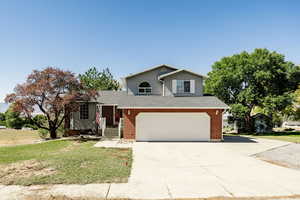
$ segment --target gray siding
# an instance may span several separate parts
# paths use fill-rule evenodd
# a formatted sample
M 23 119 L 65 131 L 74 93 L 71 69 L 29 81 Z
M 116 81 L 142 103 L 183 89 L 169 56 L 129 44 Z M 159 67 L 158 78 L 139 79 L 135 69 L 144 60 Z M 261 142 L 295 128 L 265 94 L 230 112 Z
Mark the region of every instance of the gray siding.
M 127 78 L 126 81 L 127 90 L 128 94 L 133 95 L 138 95 L 138 88 L 139 84 L 145 81 L 149 82 L 152 88 L 152 95 L 162 95 L 162 83 L 158 80 L 158 76 L 164 74 L 164 73 L 168 73 L 175 70 L 173 70 L 167 67 L 162 67 L 154 70 L 142 73 L 132 77 Z
M 96 104 L 94 103 L 89 103 L 89 118 L 87 119 L 80 119 L 80 111 L 72 113 L 71 125 L 72 123 L 73 125 L 73 129 L 76 130 L 80 130 L 95 129 L 96 123 L 95 121 L 96 117 Z M 71 126 L 72 128 L 72 125 Z
M 168 76 L 164 78 L 165 88 L 165 96 L 203 96 L 203 78 L 187 72 L 186 71 L 182 71 L 172 75 Z M 175 80 L 195 80 L 195 93 L 191 94 L 187 93 L 181 94 L 176 94 L 174 95 L 172 91 L 172 80 Z

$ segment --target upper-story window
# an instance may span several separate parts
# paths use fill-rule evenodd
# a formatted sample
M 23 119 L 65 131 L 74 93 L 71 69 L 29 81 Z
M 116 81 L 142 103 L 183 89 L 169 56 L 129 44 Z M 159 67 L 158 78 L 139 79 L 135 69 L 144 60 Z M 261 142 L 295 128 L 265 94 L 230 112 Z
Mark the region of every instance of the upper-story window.
M 139 91 L 139 95 L 150 95 L 152 93 L 152 89 L 151 85 L 147 82 L 143 82 L 139 84 L 138 91 Z
M 188 93 L 195 93 L 195 80 L 173 80 L 172 82 L 172 86 L 173 90 L 172 88 L 173 93 L 181 94 Z
M 177 93 L 190 93 L 191 91 L 190 89 L 191 85 L 190 80 L 177 80 Z
M 80 107 L 80 119 L 88 119 L 89 117 L 89 107 L 87 103 L 83 104 L 81 104 Z

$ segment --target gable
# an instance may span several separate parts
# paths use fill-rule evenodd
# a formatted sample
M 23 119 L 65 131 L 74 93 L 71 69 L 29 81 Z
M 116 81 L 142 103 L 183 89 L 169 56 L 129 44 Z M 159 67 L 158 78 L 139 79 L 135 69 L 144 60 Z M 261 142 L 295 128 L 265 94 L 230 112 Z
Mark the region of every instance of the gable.
M 177 69 L 168 65 L 158 65 L 160 66 L 156 66 L 138 73 L 132 74 L 124 78 L 126 79 L 137 76 L 141 75 L 145 73 L 148 73 L 153 71 L 157 71 L 159 72 L 158 75 L 160 75 L 174 71 L 178 70 Z
M 195 76 L 205 79 L 206 79 L 206 77 L 200 74 L 195 73 L 188 70 L 183 69 L 179 69 L 179 70 L 172 71 L 168 73 L 160 75 L 159 79 L 163 79 L 163 78 L 179 74 L 187 73 L 192 75 Z
M 171 72 L 167 74 L 163 75 L 160 76 L 159 79 L 172 80 L 172 79 L 181 80 L 203 80 L 203 76 L 196 74 L 190 72 L 185 70 L 180 70 L 182 71 L 179 71 L 175 73 Z

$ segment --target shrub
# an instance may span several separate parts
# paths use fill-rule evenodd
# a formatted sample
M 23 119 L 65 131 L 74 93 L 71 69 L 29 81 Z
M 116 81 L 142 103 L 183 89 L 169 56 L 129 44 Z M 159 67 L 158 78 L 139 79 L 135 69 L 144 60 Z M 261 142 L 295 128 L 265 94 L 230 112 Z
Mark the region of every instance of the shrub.
M 18 118 L 10 118 L 6 119 L 6 124 L 8 128 L 19 129 L 21 129 L 22 128 L 24 123 L 22 118 L 16 117 Z
M 21 129 L 23 127 L 25 120 L 24 120 L 20 117 L 20 113 L 18 112 L 14 112 L 13 108 L 14 104 L 11 104 L 9 108 L 5 113 L 6 125 L 8 128 Z
M 38 114 L 40 115 L 37 115 L 32 118 L 33 122 L 30 123 L 34 124 L 34 122 L 38 124 L 42 124 L 43 125 L 47 124 L 47 117 L 44 115 Z
M 25 128 L 33 128 L 31 129 L 36 130 L 39 128 L 35 125 L 31 124 L 26 124 L 22 127 Z
M 6 126 L 6 121 L 0 121 L 0 126 Z
M 49 131 L 44 129 L 38 129 L 38 131 L 40 138 L 45 139 L 49 137 Z
M 0 113 L 0 121 L 5 121 L 5 113 Z

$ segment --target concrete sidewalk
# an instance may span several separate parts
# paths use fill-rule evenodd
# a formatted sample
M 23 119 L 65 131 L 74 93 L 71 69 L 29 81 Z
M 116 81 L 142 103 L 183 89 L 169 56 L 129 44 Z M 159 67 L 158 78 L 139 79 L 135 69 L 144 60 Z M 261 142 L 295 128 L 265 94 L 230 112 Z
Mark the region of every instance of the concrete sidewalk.
M 133 144 L 133 142 L 131 141 L 127 141 L 119 139 L 115 139 L 111 140 L 103 140 L 98 142 L 93 146 L 96 147 L 113 148 L 132 148 Z
M 29 186 L 31 187 L 12 186 L 0 186 L 0 193 L 1 200 L 10 200 L 23 199 L 27 195 L 36 195 L 45 196 L 53 195 L 73 197 L 121 198 L 142 199 L 192 198 L 201 198 L 221 196 L 226 197 L 250 197 L 273 196 L 287 196 L 300 194 L 300 171 L 295 170 L 271 164 L 255 158 L 251 155 L 274 148 L 279 147 L 290 143 L 273 140 L 244 138 L 240 141 L 235 138 L 226 138 L 226 142 L 219 143 L 199 142 L 156 142 L 151 143 L 144 142 L 133 143 L 134 161 L 131 175 L 128 183 L 120 184 L 99 184 L 77 185 Z

